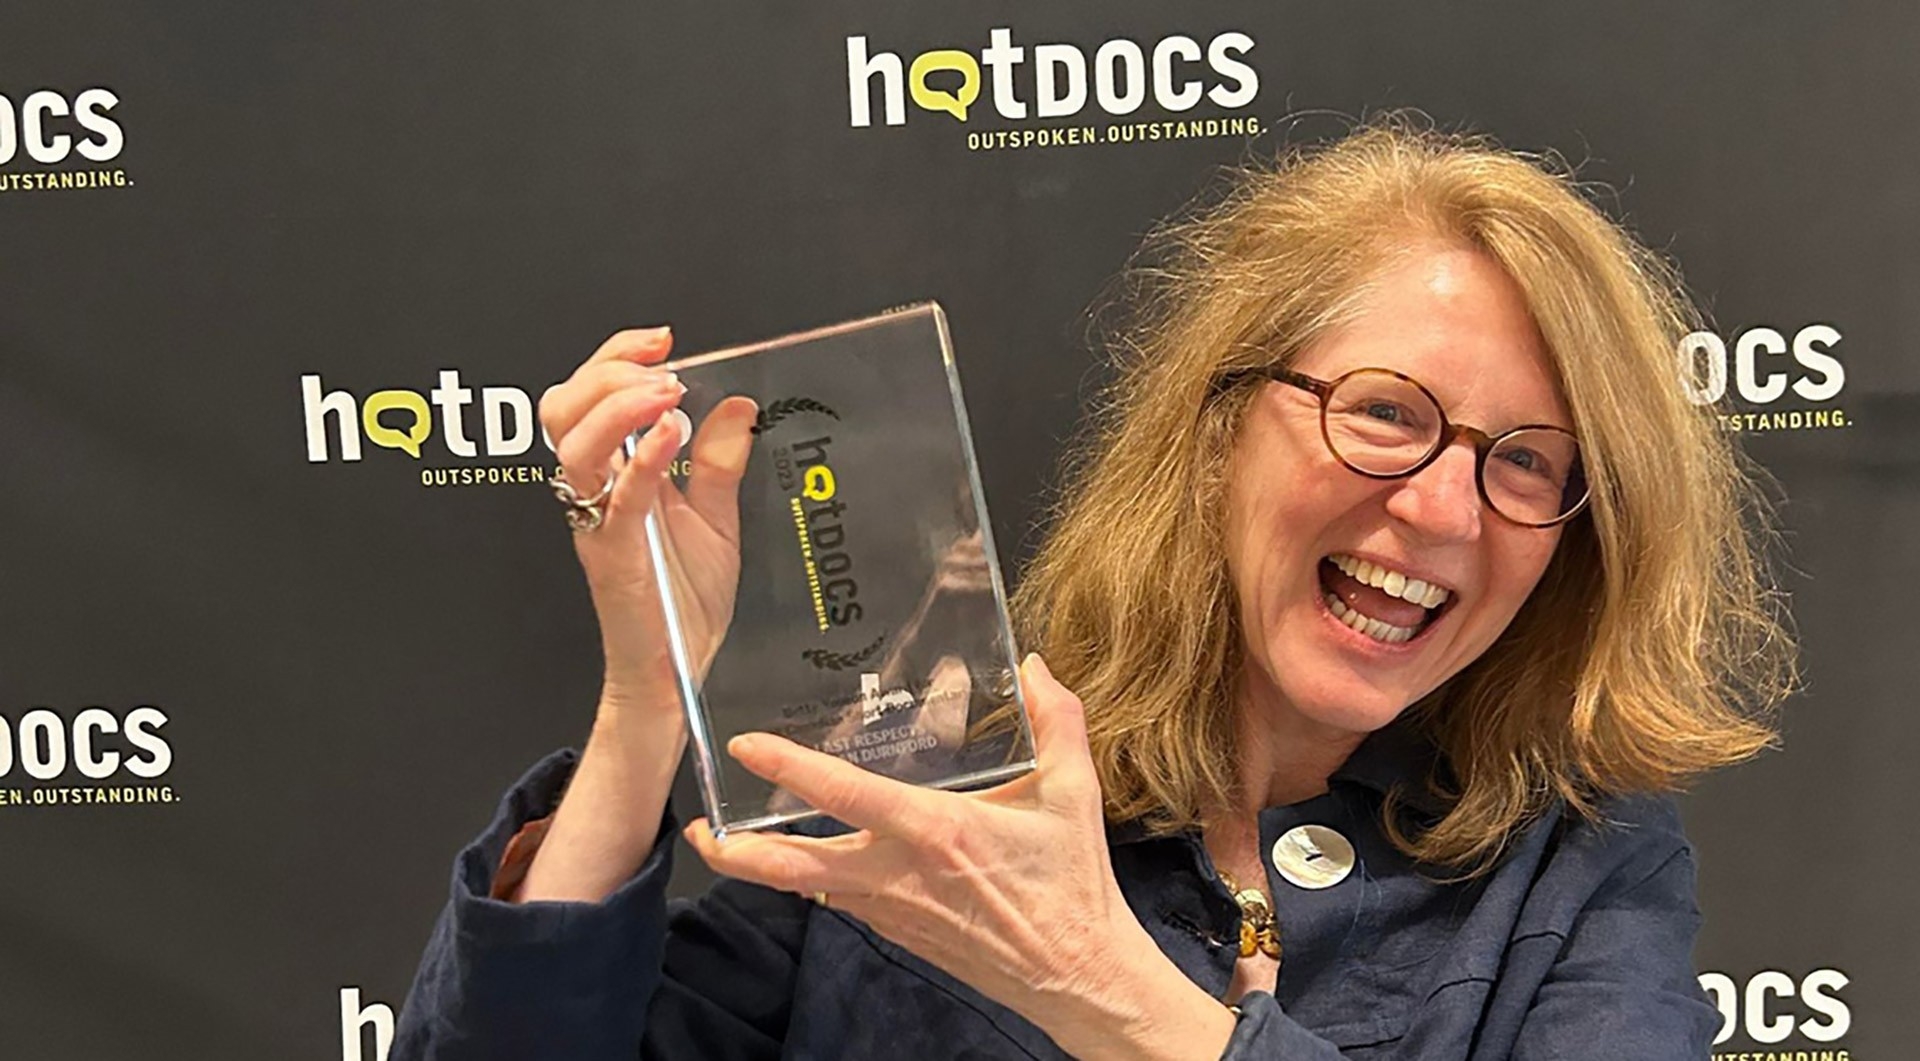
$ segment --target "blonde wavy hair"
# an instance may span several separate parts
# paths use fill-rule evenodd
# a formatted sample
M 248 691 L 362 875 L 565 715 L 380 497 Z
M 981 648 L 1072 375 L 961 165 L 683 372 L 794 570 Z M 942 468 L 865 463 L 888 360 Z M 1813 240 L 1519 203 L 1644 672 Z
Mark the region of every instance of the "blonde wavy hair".
M 1443 754 L 1446 770 L 1406 783 L 1427 785 L 1451 809 L 1425 828 L 1403 829 L 1390 799 L 1385 823 L 1398 846 L 1423 862 L 1473 873 L 1493 863 L 1508 836 L 1559 800 L 1589 817 L 1608 794 L 1673 789 L 1695 774 L 1752 756 L 1775 740 L 1769 713 L 1795 684 L 1794 650 L 1764 558 L 1774 526 L 1764 492 L 1707 409 L 1692 404 L 1678 383 L 1677 341 L 1699 321 L 1674 272 L 1589 202 L 1564 165 L 1514 154 L 1479 136 L 1436 132 L 1396 114 L 1319 149 L 1295 149 L 1274 166 L 1240 171 L 1226 194 L 1153 235 L 1129 272 L 1129 321 L 1109 343 L 1118 372 L 1069 462 L 1048 532 L 1012 603 L 1022 637 L 1083 700 L 1110 821 L 1142 820 L 1158 834 L 1200 826 L 1235 803 L 1235 690 L 1245 656 L 1223 533 L 1233 443 L 1255 387 L 1215 388 L 1228 371 L 1290 361 L 1353 311 L 1358 293 L 1400 254 L 1436 244 L 1473 247 L 1499 264 L 1525 294 L 1585 451 L 1592 505 L 1569 525 L 1539 585 L 1495 645 L 1411 710 Z

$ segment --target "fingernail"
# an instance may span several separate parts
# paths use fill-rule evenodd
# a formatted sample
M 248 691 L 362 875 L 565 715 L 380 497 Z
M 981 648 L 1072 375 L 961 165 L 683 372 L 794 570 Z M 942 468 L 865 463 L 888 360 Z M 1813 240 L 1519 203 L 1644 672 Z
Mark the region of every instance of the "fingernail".
M 738 759 L 751 754 L 758 745 L 758 741 L 751 735 L 742 735 L 734 737 L 728 744 L 729 754 Z
M 1038 652 L 1029 652 L 1024 663 L 1035 670 L 1039 676 L 1049 681 L 1053 680 L 1050 669 Z
M 666 337 L 671 335 L 672 329 L 671 324 L 663 324 L 645 329 L 646 332 L 655 337 Z
M 675 434 L 677 446 L 685 446 L 691 438 L 693 429 L 691 420 L 687 413 L 680 409 L 676 408 L 668 411 L 662 419 L 669 425 L 669 429 Z

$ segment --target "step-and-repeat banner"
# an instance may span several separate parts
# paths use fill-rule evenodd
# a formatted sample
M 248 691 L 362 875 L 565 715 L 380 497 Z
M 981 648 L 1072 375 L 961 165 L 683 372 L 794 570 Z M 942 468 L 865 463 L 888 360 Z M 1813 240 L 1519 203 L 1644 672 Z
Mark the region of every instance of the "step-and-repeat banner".
M 683 351 L 751 340 L 933 297 L 949 309 L 997 535 L 1015 576 L 1059 449 L 1100 377 L 1090 315 L 1147 229 L 1220 181 L 1221 168 L 1340 131 L 1353 115 L 1407 105 L 1574 163 L 1607 209 L 1678 261 L 1715 323 L 1675 351 L 1783 493 L 1788 587 L 1805 647 L 1806 687 L 1784 713 L 1784 749 L 1703 783 L 1685 804 L 1702 865 L 1701 978 L 1724 1014 L 1724 1058 L 1890 1060 L 1920 1056 L 1920 914 L 1909 896 L 1920 868 L 1904 808 L 1916 799 L 1916 657 L 1903 616 L 1920 577 L 1911 528 L 1920 522 L 1920 7 L 1708 0 L 1159 4 L 636 3 L 162 3 L 155 0 L 12 0 L 0 13 L 0 814 L 0 1056 L 26 1059 L 380 1059 L 459 847 L 526 765 L 585 736 L 597 689 L 597 639 L 532 413 L 539 395 L 616 328 L 671 321 Z M 675 887 L 704 881 L 690 856 Z

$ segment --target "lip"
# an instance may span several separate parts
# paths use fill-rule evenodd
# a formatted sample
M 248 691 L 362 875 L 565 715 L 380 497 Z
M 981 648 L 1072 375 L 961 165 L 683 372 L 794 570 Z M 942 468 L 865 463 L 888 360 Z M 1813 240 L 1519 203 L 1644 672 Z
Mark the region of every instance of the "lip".
M 1421 647 L 1433 629 L 1445 619 L 1445 609 L 1426 622 L 1414 637 L 1404 642 L 1394 643 L 1381 641 L 1353 629 L 1334 615 L 1328 607 L 1324 593 L 1319 591 L 1318 583 L 1316 578 L 1314 595 L 1316 608 L 1326 623 L 1334 627 L 1333 636 L 1340 638 L 1343 643 L 1360 650 L 1382 655 L 1399 655 L 1416 650 Z

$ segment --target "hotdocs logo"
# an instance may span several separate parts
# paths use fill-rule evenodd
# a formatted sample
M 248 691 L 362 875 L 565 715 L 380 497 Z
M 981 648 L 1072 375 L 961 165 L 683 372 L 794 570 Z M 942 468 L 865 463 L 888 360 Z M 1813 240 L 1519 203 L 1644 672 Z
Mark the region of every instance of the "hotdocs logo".
M 124 711 L 98 706 L 70 712 L 37 706 L 18 713 L 0 709 L 0 813 L 17 808 L 86 805 L 171 804 L 179 798 L 165 778 L 173 763 L 173 750 L 165 731 L 170 716 L 156 706 L 140 706 Z
M 1684 337 L 1677 347 L 1680 382 L 1696 405 L 1721 404 L 1721 424 L 1729 431 L 1756 432 L 1844 429 L 1852 423 L 1839 403 L 1848 375 L 1837 353 L 1843 334 L 1831 324 L 1811 323 L 1790 332 L 1767 326 L 1752 327 L 1725 338 L 1712 331 L 1696 331 Z
M 858 626 L 864 614 L 853 556 L 857 546 L 849 540 L 848 524 L 855 522 L 830 456 L 834 436 L 817 431 L 818 425 L 839 423 L 841 415 L 828 405 L 804 395 L 775 399 L 761 409 L 751 432 L 765 442 L 795 426 L 792 417 L 811 422 L 807 439 L 776 442 L 771 449 L 772 467 L 778 487 L 787 495 L 800 562 L 808 587 L 814 621 L 820 633 Z M 802 653 L 818 669 L 840 670 L 859 665 L 878 651 L 885 637 L 883 633 L 859 652 L 847 656 L 818 647 Z
M 911 106 L 929 119 L 967 124 L 966 146 L 974 151 L 1139 143 L 1209 137 L 1259 135 L 1259 118 L 1235 113 L 1255 103 L 1261 79 L 1248 57 L 1257 44 L 1247 33 L 1226 30 L 1205 41 L 1177 32 L 1148 43 L 1120 37 L 1100 43 L 1018 43 L 1013 28 L 992 28 L 979 51 L 939 47 L 907 57 L 859 34 L 845 38 L 850 126 L 856 128 L 906 125 Z M 1205 104 L 1212 113 L 1195 114 Z
M 96 87 L 69 94 L 59 90 L 0 91 L 0 193 L 123 188 L 133 184 L 125 170 L 115 165 L 125 148 L 125 131 L 114 113 L 121 99 L 112 89 Z
M 1740 1038 L 1757 1047 L 1714 1051 L 1713 1061 L 1853 1061 L 1844 1041 L 1851 1028 L 1851 1010 L 1840 994 L 1850 984 L 1849 976 L 1837 969 L 1821 967 L 1797 978 L 1779 970 L 1761 970 L 1741 980 L 1722 972 L 1701 973 L 1698 980 L 1721 1014 L 1722 1025 L 1712 1043 L 1716 1048 Z
M 395 1032 L 395 1014 L 393 1008 L 385 1003 L 374 1001 L 363 1002 L 361 989 L 357 987 L 342 987 L 338 993 L 338 997 L 343 1061 L 387 1061 Z
M 319 373 L 302 374 L 300 381 L 307 459 L 312 463 L 363 461 L 369 447 L 400 453 L 418 464 L 419 483 L 426 487 L 548 482 L 552 469 L 552 460 L 512 462 L 533 452 L 537 442 L 549 458 L 554 449 L 537 424 L 534 399 L 528 391 L 513 385 L 467 386 L 459 369 L 441 369 L 435 386 L 423 392 L 399 387 L 356 393 L 345 388 L 330 389 Z

